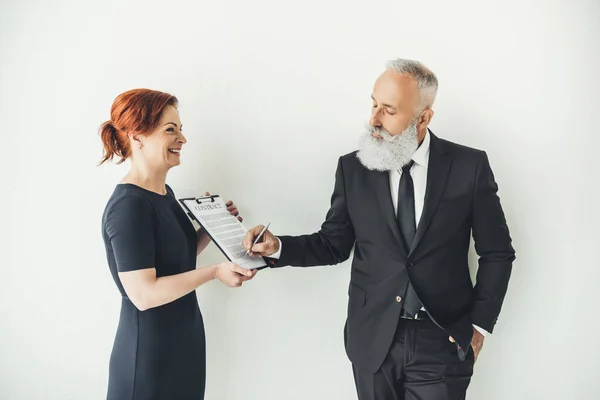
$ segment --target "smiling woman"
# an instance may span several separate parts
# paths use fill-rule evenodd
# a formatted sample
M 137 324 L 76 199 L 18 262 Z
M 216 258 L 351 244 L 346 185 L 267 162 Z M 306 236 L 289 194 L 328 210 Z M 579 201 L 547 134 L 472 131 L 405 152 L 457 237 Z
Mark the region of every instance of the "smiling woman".
M 179 117 L 176 97 L 165 93 L 146 89 L 127 91 L 116 98 L 111 109 L 111 119 L 102 124 L 100 132 L 104 148 L 104 156 L 100 164 L 119 156 L 118 164 L 130 159 L 130 171 L 115 188 L 103 214 L 103 237 L 110 271 L 122 298 L 120 318 L 111 356 L 109 370 L 108 400 L 157 399 L 204 399 L 206 354 L 203 318 L 198 306 L 195 289 L 214 278 L 231 287 L 238 287 L 257 273 L 244 269 L 233 263 L 227 262 L 196 269 L 196 257 L 209 243 L 209 237 L 201 231 L 197 232 L 179 205 L 173 191 L 166 183 L 166 175 L 171 168 L 180 164 L 180 151 L 186 142 Z M 227 202 L 228 211 L 239 218 L 237 209 L 232 202 Z
M 106 121 L 101 127 L 101 135 L 104 146 L 104 156 L 100 164 L 112 159 L 116 156 L 121 157 L 117 164 L 123 162 L 132 155 L 131 147 L 128 136 L 130 132 L 140 135 L 149 135 L 159 126 L 161 115 L 165 109 L 169 109 L 171 116 L 177 112 L 178 101 L 176 97 L 166 93 L 145 89 L 137 89 L 125 92 L 116 98 L 111 109 L 111 120 Z M 173 121 L 172 125 L 176 130 L 177 126 Z M 136 107 L 132 105 L 140 105 Z

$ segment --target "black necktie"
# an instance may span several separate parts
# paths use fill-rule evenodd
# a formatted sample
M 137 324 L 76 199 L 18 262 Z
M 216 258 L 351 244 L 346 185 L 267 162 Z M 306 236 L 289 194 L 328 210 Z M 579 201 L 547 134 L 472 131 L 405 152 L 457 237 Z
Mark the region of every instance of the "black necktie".
M 397 219 L 398 225 L 402 234 L 407 251 L 410 252 L 416 231 L 415 203 L 414 198 L 414 187 L 412 178 L 409 171 L 415 162 L 412 160 L 402 168 L 402 173 L 399 184 L 398 196 Z M 421 307 L 420 303 L 412 285 L 408 281 L 403 306 L 404 310 L 414 317 Z

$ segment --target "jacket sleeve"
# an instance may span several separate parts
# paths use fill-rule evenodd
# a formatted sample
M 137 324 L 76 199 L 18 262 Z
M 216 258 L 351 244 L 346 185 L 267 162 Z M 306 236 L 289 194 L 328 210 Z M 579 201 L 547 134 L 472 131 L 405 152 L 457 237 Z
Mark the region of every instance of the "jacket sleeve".
M 491 333 L 499 315 L 507 290 L 512 268 L 512 264 L 515 259 L 515 253 L 509 231 L 497 192 L 498 188 L 486 153 L 482 152 L 476 175 L 472 213 L 472 231 L 475 244 L 475 249 L 479 257 L 479 264 L 474 291 L 474 299 L 471 314 L 471 322 Z
M 327 213 L 326 218 L 319 231 L 311 234 L 296 236 L 279 236 L 282 246 L 281 254 L 278 260 L 271 259 L 272 267 L 281 267 L 287 265 L 305 267 L 323 265 L 332 265 L 340 263 L 348 259 L 355 240 L 354 229 L 348 212 L 346 200 L 344 171 L 341 157 L 338 162 L 333 193 L 331 197 L 330 207 Z

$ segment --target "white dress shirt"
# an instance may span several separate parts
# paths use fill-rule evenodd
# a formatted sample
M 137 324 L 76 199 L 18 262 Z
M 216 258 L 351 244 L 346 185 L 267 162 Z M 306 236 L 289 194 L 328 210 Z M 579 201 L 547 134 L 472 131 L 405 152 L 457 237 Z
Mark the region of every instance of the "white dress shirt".
M 430 150 L 430 142 L 431 138 L 428 131 L 422 143 L 412 156 L 414 163 L 410 171 L 411 176 L 413 181 L 415 201 L 415 212 L 416 226 L 418 226 L 423 210 L 426 187 L 428 166 Z M 389 176 L 392 202 L 396 214 L 397 212 L 399 183 L 402 174 L 402 170 L 394 170 L 389 172 Z M 279 242 L 279 250 L 274 254 L 268 257 L 276 259 L 280 257 L 282 246 L 281 242 L 278 238 Z M 472 326 L 485 336 L 488 332 L 476 325 Z

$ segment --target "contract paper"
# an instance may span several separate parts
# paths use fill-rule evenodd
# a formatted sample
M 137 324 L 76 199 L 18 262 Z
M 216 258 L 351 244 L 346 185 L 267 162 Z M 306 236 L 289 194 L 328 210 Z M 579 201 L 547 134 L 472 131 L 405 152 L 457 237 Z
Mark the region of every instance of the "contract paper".
M 253 257 L 249 255 L 245 255 L 246 251 L 242 245 L 242 241 L 246 234 L 247 230 L 242 223 L 234 216 L 230 214 L 225 203 L 221 197 L 217 195 L 207 196 L 207 197 L 180 199 L 192 219 L 196 220 L 210 236 L 214 242 L 229 260 L 244 268 L 251 269 L 260 269 L 266 267 L 266 263 L 262 257 Z

